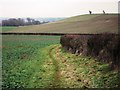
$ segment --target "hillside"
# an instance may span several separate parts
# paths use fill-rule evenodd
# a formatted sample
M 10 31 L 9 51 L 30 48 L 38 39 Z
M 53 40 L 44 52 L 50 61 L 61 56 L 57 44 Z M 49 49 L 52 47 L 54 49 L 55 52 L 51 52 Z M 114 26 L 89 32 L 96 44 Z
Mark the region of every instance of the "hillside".
M 60 21 L 44 24 L 40 25 L 36 25 L 28 26 L 19 27 L 11 31 L 10 29 L 10 31 L 6 31 L 6 32 L 19 33 L 83 33 L 81 34 L 87 33 L 91 34 L 92 33 L 97 33 L 108 32 L 117 33 L 118 31 L 118 14 L 105 14 L 107 15 L 99 14 L 95 14 L 91 15 L 81 15 L 65 19 Z

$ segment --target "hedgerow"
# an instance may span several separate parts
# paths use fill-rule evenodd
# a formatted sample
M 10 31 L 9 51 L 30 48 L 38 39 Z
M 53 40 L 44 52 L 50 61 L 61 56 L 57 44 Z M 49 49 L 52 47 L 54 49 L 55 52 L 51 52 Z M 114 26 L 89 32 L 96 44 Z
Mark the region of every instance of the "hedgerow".
M 120 53 L 120 47 L 119 49 L 120 43 L 120 35 L 116 34 L 104 33 L 103 34 L 99 34 L 89 35 L 91 34 L 85 35 L 71 35 L 73 34 L 65 35 L 61 36 L 60 42 L 62 46 L 65 51 L 70 52 L 74 54 L 87 56 L 91 56 L 96 58 L 99 62 L 109 63 L 111 69 L 117 69 L 118 71 L 120 63 L 119 59 Z

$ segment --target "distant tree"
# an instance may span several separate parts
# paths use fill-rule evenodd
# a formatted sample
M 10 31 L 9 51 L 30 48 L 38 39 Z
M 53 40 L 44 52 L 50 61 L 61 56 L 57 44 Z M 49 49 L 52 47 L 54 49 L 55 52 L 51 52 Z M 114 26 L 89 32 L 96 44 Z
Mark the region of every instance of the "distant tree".
M 12 18 L 11 19 L 5 20 L 2 21 L 2 25 L 5 26 L 18 26 L 18 23 L 16 19 Z
M 15 19 L 17 18 L 11 18 L 7 20 L 2 20 L 2 26 L 18 26 L 31 25 L 36 25 L 41 24 L 40 21 L 35 20 L 31 18 L 26 18 L 27 20 L 27 22 L 23 21 L 25 20 L 21 18 Z
M 7 26 L 8 24 L 7 20 L 2 20 L 2 26 Z
M 40 24 L 40 22 L 35 20 L 36 19 L 31 19 L 31 24 L 35 25 Z
M 34 21 L 35 26 L 36 25 L 41 24 L 40 21 Z
M 31 18 L 27 18 L 26 17 L 27 21 L 26 25 L 31 25 L 32 18 L 31 20 Z
M 19 26 L 24 26 L 25 24 L 25 23 L 24 19 L 18 18 Z
M 19 19 L 11 18 L 7 20 L 2 20 L 2 26 L 21 26 L 25 25 L 25 23 L 24 19 L 18 18 Z
M 27 18 L 27 21 L 30 22 L 31 22 L 31 18 Z

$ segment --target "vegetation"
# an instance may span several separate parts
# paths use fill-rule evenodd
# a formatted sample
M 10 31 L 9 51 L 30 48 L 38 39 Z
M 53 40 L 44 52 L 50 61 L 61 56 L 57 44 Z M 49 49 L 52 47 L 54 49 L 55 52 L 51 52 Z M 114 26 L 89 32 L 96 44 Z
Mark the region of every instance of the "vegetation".
M 30 18 L 26 18 L 26 22 L 24 19 L 20 18 L 16 19 L 17 18 L 10 18 L 7 20 L 2 20 L 2 26 L 19 26 L 32 25 L 36 25 L 45 23 L 49 23 L 47 22 L 43 22 L 41 23 L 40 21 Z
M 22 27 L 16 28 L 16 29 L 11 31 L 7 31 L 7 32 L 20 33 L 75 33 L 86 34 L 108 32 L 114 33 L 118 33 L 118 14 L 94 14 L 90 15 L 81 15 L 65 19 L 60 21 L 48 23 L 39 25 L 35 25 Z
M 44 52 L 42 48 L 43 48 L 50 45 L 59 43 L 59 37 L 49 36 L 26 36 L 28 35 L 18 36 L 12 35 L 10 36 L 3 36 L 3 42 L 2 51 L 3 56 L 2 60 L 3 70 L 3 87 L 6 88 L 20 88 L 24 87 L 28 88 L 39 87 L 47 87 L 46 84 L 47 86 L 50 80 L 51 82 L 52 78 L 49 74 L 47 78 L 47 72 L 44 71 L 44 63 L 50 60 L 46 56 L 47 52 L 48 51 Z M 54 73 L 52 69 L 54 69 L 54 67 L 50 66 L 48 72 L 50 69 L 51 73 Z M 38 83 L 36 81 L 37 79 Z M 44 53 L 42 53 L 43 51 Z M 43 78 L 45 79 L 42 79 Z
M 116 61 L 112 64 L 115 65 L 119 63 L 118 57 L 120 53 L 119 52 L 118 41 L 117 36 L 111 38 L 108 34 L 107 39 L 104 38 L 107 36 L 103 35 L 102 37 L 81 35 L 83 36 L 73 35 L 63 36 L 60 40 L 60 36 L 34 35 L 2 35 L 2 46 L 0 46 L 2 50 L 2 78 L 3 84 L 2 82 L 2 87 L 6 89 L 19 88 L 119 88 L 120 86 L 119 78 L 120 74 L 118 69 L 110 70 L 109 65 L 111 62 L 107 63 L 103 63 L 98 61 L 99 59 L 106 61 L 112 57 L 110 55 L 113 53 Z M 22 33 L 77 33 L 81 33 L 81 34 L 85 33 L 89 34 L 107 32 L 118 33 L 117 22 L 118 15 L 107 14 L 103 15 L 95 15 L 86 15 L 78 16 L 59 21 L 40 25 L 34 25 L 17 27 L 5 27 L 7 26 L 2 27 L 3 32 Z M 32 20 L 28 18 L 29 24 Z M 106 54 L 111 57 L 107 57 L 106 60 Z M 101 57 L 96 58 L 97 55 Z M 102 43 L 98 42 L 102 41 Z
M 16 29 L 18 27 L 12 26 L 0 26 L 0 27 L 2 30 L 2 32 L 4 32 Z
M 81 56 L 82 57 L 78 56 L 74 55 L 76 54 L 67 53 L 63 50 L 61 46 L 56 46 L 52 51 L 54 54 L 55 52 L 57 53 L 53 55 L 54 60 L 56 60 L 58 64 L 58 73 L 60 74 L 58 78 L 58 79 L 60 83 L 58 84 L 62 87 L 71 88 L 111 88 L 120 87 L 119 76 L 120 73 L 116 72 L 118 71 L 110 71 L 108 64 L 104 64 L 99 62 L 96 62 L 96 60 L 94 58 Z
M 65 35 L 61 37 L 60 42 L 62 45 L 63 49 L 74 54 L 87 56 L 91 56 L 97 58 L 100 62 L 109 63 L 110 63 L 110 68 L 112 69 L 116 69 L 120 70 L 119 66 L 120 64 L 119 58 L 120 54 L 120 47 L 119 49 L 120 43 L 119 44 L 120 38 L 120 36 L 118 34 L 114 34 L 104 33 L 105 34 L 87 35 Z
M 108 64 L 103 64 L 99 62 L 96 62 L 94 58 L 81 56 L 81 57 L 70 53 L 66 53 L 62 48 L 59 42 L 60 37 L 58 36 L 49 36 L 21 35 L 3 35 L 3 47 L 2 45 L 3 53 L 3 59 L 2 63 L 3 67 L 2 73 L 3 75 L 3 88 L 53 88 L 57 87 L 58 88 L 111 88 L 120 87 L 119 78 L 119 73 L 116 71 L 110 71 L 108 67 Z
M 112 70 L 114 68 L 115 70 L 115 68 L 119 70 L 120 72 L 120 67 L 119 69 L 120 63 L 119 59 L 120 57 L 120 47 L 119 49 L 120 43 L 119 44 L 120 40 L 120 35 L 116 34 L 103 34 L 99 35 L 95 35 L 91 37 L 88 41 L 88 51 L 89 55 L 94 56 L 92 57 L 97 57 L 99 61 L 109 63 L 111 63 L 111 66 L 110 66 Z
M 2 20 L 2 26 L 22 26 L 26 23 L 25 22 L 23 19 L 19 18 L 20 19 L 11 18 L 7 20 Z

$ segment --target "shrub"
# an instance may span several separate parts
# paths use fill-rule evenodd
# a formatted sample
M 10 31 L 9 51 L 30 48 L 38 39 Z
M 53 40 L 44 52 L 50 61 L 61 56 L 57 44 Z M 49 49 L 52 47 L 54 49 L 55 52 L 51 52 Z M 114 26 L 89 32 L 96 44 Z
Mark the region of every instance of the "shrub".
M 70 52 L 74 54 L 75 54 L 79 55 L 77 54 L 88 56 L 96 57 L 98 61 L 107 63 L 111 63 L 110 65 L 111 69 L 117 68 L 118 70 L 120 63 L 119 59 L 120 53 L 120 47 L 119 49 L 120 43 L 120 36 L 116 34 L 112 34 L 106 33 L 103 34 L 87 35 L 63 35 L 60 40 L 60 42 L 62 46 L 65 50 L 65 51 Z
M 60 40 L 60 42 L 62 46 L 65 50 L 74 54 L 82 54 L 86 55 L 87 53 L 86 47 L 87 45 L 87 41 L 88 37 L 85 35 L 63 35 Z M 83 51 L 83 49 L 84 49 L 84 50 Z
M 88 43 L 88 47 L 87 45 L 88 49 L 88 54 L 92 56 L 97 58 L 97 60 L 99 60 L 101 62 L 112 63 L 111 65 L 111 69 L 116 68 L 120 68 L 118 67 L 120 64 L 119 58 L 120 54 L 120 47 L 119 49 L 120 43 L 120 36 L 115 34 L 102 34 L 98 35 L 93 35 L 90 39 L 89 37 Z
M 80 42 L 79 42 L 78 38 L 79 38 L 79 35 L 65 35 L 61 37 L 60 42 L 63 47 L 67 51 L 74 53 L 75 49 L 78 47 L 79 47 Z M 79 44 L 78 43 L 79 43 Z

